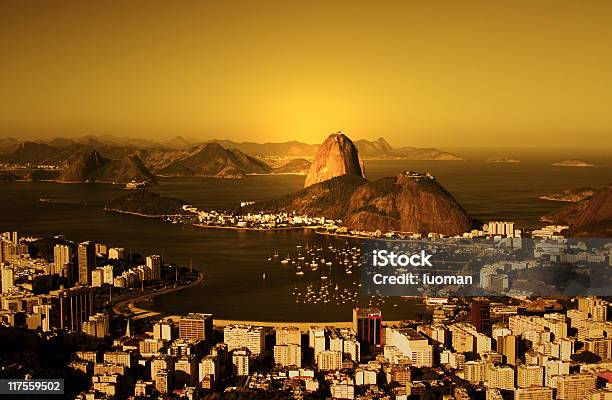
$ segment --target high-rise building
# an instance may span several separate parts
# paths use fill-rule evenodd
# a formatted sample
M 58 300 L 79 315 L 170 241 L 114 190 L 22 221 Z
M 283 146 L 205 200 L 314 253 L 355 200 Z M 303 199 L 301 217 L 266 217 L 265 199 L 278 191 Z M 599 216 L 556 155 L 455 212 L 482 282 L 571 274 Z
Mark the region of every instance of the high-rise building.
M 514 227 L 514 222 L 498 221 L 490 221 L 486 226 L 485 230 L 487 234 L 492 235 L 497 235 L 509 237 L 514 237 L 515 232 Z
M 498 353 L 504 355 L 505 363 L 511 365 L 515 366 L 517 362 L 518 340 L 517 336 L 511 335 L 506 335 L 504 336 L 497 336 L 496 343 L 497 347 L 496 349 Z
M 475 339 L 472 331 L 464 328 L 466 324 L 453 324 L 448 327 L 451 333 L 451 343 L 452 347 L 456 352 L 463 353 L 473 352 L 475 349 Z M 470 328 L 474 331 L 476 330 L 473 327 Z
M 154 339 L 160 339 L 168 341 L 172 341 L 175 337 L 175 327 L 174 323 L 170 320 L 160 320 L 154 324 L 153 329 L 153 335 Z
M 317 354 L 316 361 L 318 369 L 322 371 L 334 371 L 342 369 L 342 352 L 338 351 L 329 350 L 325 350 Z
M 249 376 L 249 366 L 251 353 L 248 348 L 244 347 L 245 348 L 237 348 L 232 351 L 232 361 L 234 374 L 238 376 Z
M 349 328 L 328 328 L 326 330 L 329 343 L 328 350 L 341 351 L 345 360 L 351 360 L 355 362 L 359 362 L 361 358 L 361 345 L 353 330 Z
M 127 252 L 125 248 L 117 248 L 113 247 L 108 250 L 108 258 L 111 259 L 122 260 L 127 258 Z
M 277 327 L 275 331 L 276 335 L 276 344 L 274 347 L 274 356 L 275 364 L 285 367 L 293 366 L 297 367 L 301 367 L 301 333 L 298 327 Z
M 561 314 L 552 313 L 542 316 L 534 316 L 514 315 L 509 317 L 509 327 L 514 335 L 520 336 L 526 331 L 531 331 L 538 332 L 549 331 L 554 337 L 554 339 L 564 338 L 568 336 L 568 324 L 565 315 Z
M 556 399 L 563 400 L 575 400 L 584 399 L 587 394 L 595 389 L 596 385 L 596 376 L 589 373 L 579 373 L 579 374 L 551 376 L 551 385 L 556 391 Z
M 562 360 L 567 361 L 571 360 L 571 356 L 574 354 L 575 350 L 576 338 L 563 338 L 555 340 L 551 344 L 551 356 Z
M 548 360 L 544 363 L 545 369 L 545 386 L 553 387 L 552 377 L 559 375 L 559 376 L 566 375 L 570 375 L 570 362 L 566 361 L 558 360 Z
M 144 339 L 138 342 L 139 353 L 143 358 L 147 358 L 152 357 L 158 354 L 164 347 L 165 341 L 159 339 L 149 338 Z
M 487 364 L 487 367 L 485 369 L 485 381 L 488 387 L 493 388 L 508 390 L 513 390 L 515 387 L 515 376 L 514 371 L 511 367 L 507 366 L 495 366 L 492 364 Z
M 106 257 L 108 254 L 108 247 L 106 244 L 96 243 L 95 246 L 95 253 L 101 257 Z
M 411 328 L 395 328 L 387 327 L 385 330 L 385 346 L 391 346 L 398 350 L 400 354 L 412 360 L 412 364 L 416 367 L 433 367 L 433 348 L 425 337 Z
M 72 282 L 73 273 L 73 261 L 74 255 L 72 247 L 68 245 L 58 245 L 60 244 L 54 246 L 54 267 L 52 273 L 66 278 L 70 281 L 68 282 Z
M 309 328 L 309 346 L 313 351 L 313 356 L 316 360 L 316 356 L 321 352 L 327 350 L 326 342 L 325 329 L 321 327 L 313 327 L 315 326 Z
M 63 329 L 68 329 L 74 331 L 80 331 L 83 322 L 88 321 L 89 317 L 93 315 L 94 305 L 93 291 L 91 287 L 72 287 L 74 288 L 62 289 L 50 293 L 51 300 L 54 304 L 53 308 L 59 314 L 57 320 L 59 324 L 58 328 Z
M 121 365 L 126 366 L 124 367 L 131 368 L 135 364 L 132 352 L 126 351 L 108 351 L 104 353 L 103 358 L 104 362 L 112 364 Z
M 477 332 L 487 334 L 491 334 L 490 302 L 485 299 L 477 299 L 471 302 L 471 321 L 472 325 L 476 328 Z
M 151 255 L 146 257 L 146 266 L 151 269 L 152 274 L 151 275 L 151 279 L 153 280 L 157 280 L 161 279 L 161 267 L 162 261 L 161 256 L 157 255 Z
M 54 323 L 53 319 L 55 316 L 53 313 L 53 306 L 50 304 L 42 304 L 33 306 L 33 313 L 41 315 L 41 328 L 43 332 L 50 332 L 52 327 L 57 326 L 57 323 Z
M 447 344 L 447 335 L 448 331 L 445 325 L 439 323 L 427 324 L 417 326 L 417 331 L 423 334 L 433 341 L 440 344 L 445 345 Z
M 11 265 L 6 265 L 1 267 L 1 284 L 2 294 L 6 294 L 10 292 L 14 287 L 14 270 Z
M 604 360 L 612 359 L 612 338 L 589 338 L 582 341 L 584 345 L 584 350 L 592 353 L 600 357 Z
M 111 285 L 113 285 L 114 277 L 114 269 L 113 265 L 104 265 L 106 266 L 102 267 L 103 271 L 103 283 Z
M 166 394 L 170 392 L 173 386 L 172 379 L 173 378 L 172 371 L 168 369 L 164 369 L 156 372 L 156 374 L 152 376 L 152 379 L 156 390 L 162 394 Z
M 586 313 L 588 318 L 594 321 L 603 322 L 607 321 L 607 314 L 608 304 L 605 300 L 593 297 L 578 298 L 578 310 Z
M 287 345 L 285 344 L 301 345 L 301 333 L 298 327 L 294 327 L 278 327 L 275 329 L 276 345 Z
M 96 268 L 91 271 L 91 286 L 94 287 L 100 287 L 103 285 L 104 281 L 104 269 L 100 267 Z
M 247 325 L 229 325 L 224 328 L 224 343 L 226 343 L 228 347 L 228 351 L 241 348 L 248 348 L 252 356 L 257 357 L 264 351 L 265 343 L 265 332 L 263 327 Z
M 483 361 L 469 361 L 465 362 L 464 367 L 464 376 L 466 380 L 472 383 L 477 385 L 485 381 L 485 371 L 487 364 Z
M 175 360 L 174 357 L 167 355 L 160 355 L 155 357 L 151 361 L 151 376 L 152 380 L 156 381 L 158 376 L 159 372 L 164 371 L 174 371 L 174 364 Z
M 522 388 L 515 390 L 514 396 L 514 400 L 553 400 L 553 392 L 552 388 L 548 387 L 531 387 L 529 388 Z
M 85 242 L 79 243 L 77 251 L 78 273 L 78 283 L 81 285 L 91 285 L 91 271 L 95 266 L 95 245 L 91 242 L 87 241 Z
M 199 382 L 203 381 L 207 376 L 213 384 L 219 377 L 220 369 L 219 360 L 217 356 L 209 355 L 202 358 L 199 364 L 199 371 L 198 375 Z
M 183 339 L 196 341 L 199 340 L 211 340 L 213 331 L 213 318 L 212 314 L 192 313 L 180 318 L 178 322 L 179 328 L 179 338 Z
M 175 362 L 174 369 L 174 382 L 176 387 L 192 386 L 195 385 L 197 377 L 197 361 L 195 355 L 183 355 Z
M 353 308 L 353 329 L 356 333 L 357 337 L 366 346 L 369 351 L 374 351 L 378 350 L 382 347 L 383 343 L 382 314 L 379 309 L 371 308 Z
M 528 388 L 534 386 L 544 386 L 544 367 L 537 365 L 526 365 L 520 364 L 517 369 L 517 386 L 520 388 Z
M 301 346 L 294 344 L 283 344 L 279 345 L 274 345 L 274 358 L 275 364 L 284 367 L 295 367 L 300 368 L 302 364 L 301 363 Z
M 90 316 L 88 320 L 82 323 L 82 331 L 91 339 L 99 341 L 103 341 L 110 333 L 109 322 L 109 318 L 108 314 L 101 313 L 97 313 L 97 314 Z

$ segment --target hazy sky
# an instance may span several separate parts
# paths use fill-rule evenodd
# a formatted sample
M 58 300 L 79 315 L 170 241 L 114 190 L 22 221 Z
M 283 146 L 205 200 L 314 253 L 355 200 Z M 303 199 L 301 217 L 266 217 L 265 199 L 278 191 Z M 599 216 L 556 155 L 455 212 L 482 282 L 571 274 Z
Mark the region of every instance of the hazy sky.
M 163 140 L 175 136 L 262 141 L 284 141 L 294 139 L 316 144 L 332 131 L 343 130 L 355 139 L 386 137 L 391 144 L 446 147 L 479 146 L 612 147 L 612 1 L 400 1 L 396 2 L 234 1 L 21 1 L 0 1 L 0 135 L 21 138 L 110 134 Z

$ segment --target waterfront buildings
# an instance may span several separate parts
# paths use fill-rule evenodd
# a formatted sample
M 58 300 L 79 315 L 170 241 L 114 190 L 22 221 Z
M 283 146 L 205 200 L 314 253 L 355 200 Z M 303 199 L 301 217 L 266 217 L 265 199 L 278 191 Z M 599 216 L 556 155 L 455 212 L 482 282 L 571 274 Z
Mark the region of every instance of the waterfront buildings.
M 383 341 L 382 314 L 379 309 L 371 308 L 355 308 L 353 311 L 353 327 L 358 339 L 362 341 L 368 351 L 374 351 L 381 348 Z
M 411 328 L 393 328 L 387 327 L 385 330 L 385 347 L 389 347 L 395 349 L 403 356 L 409 358 L 414 366 L 419 367 L 433 367 L 433 347 L 428 342 L 427 338 Z
M 192 341 L 203 340 L 201 341 L 212 339 L 213 322 L 213 318 L 211 314 L 192 313 L 180 318 L 178 322 L 179 338 Z
M 265 332 L 263 327 L 236 324 L 227 326 L 224 329 L 224 342 L 228 347 L 228 351 L 245 347 L 249 350 L 249 354 L 254 357 L 258 356 L 264 351 L 265 336 Z

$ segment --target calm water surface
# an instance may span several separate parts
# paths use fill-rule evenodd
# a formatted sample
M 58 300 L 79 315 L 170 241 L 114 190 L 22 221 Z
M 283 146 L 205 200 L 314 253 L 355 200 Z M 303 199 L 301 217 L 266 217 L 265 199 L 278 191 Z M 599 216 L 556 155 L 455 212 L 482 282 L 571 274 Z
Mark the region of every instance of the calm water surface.
M 15 230 L 34 235 L 64 234 L 71 240 L 91 240 L 129 248 L 143 254 L 162 253 L 167 260 L 187 265 L 191 259 L 194 267 L 206 272 L 208 279 L 205 284 L 158 298 L 153 306 L 158 310 L 171 313 L 191 311 L 210 312 L 222 319 L 317 321 L 350 320 L 352 304 L 337 305 L 309 304 L 296 303 L 291 293 L 294 287 L 310 282 L 320 284 L 317 274 L 308 272 L 301 278 L 296 278 L 293 269 L 266 260 L 276 250 L 282 255 L 295 250 L 297 245 L 313 244 L 343 246 L 346 241 L 317 235 L 310 231 L 258 232 L 223 230 L 209 230 L 165 223 L 160 220 L 108 213 L 102 209 L 107 201 L 124 193 L 121 187 L 102 184 L 13 183 L 0 185 L 0 200 L 3 205 L 0 215 L 0 230 Z M 550 162 L 560 159 L 526 158 L 519 164 L 488 163 L 478 158 L 457 162 L 401 161 L 366 161 L 367 174 L 370 179 L 396 174 L 404 170 L 429 171 L 448 189 L 471 215 L 484 221 L 499 219 L 516 221 L 519 227 L 532 228 L 539 226 L 538 218 L 559 208 L 564 204 L 540 200 L 539 196 L 578 186 L 603 187 L 612 181 L 612 164 L 606 155 L 588 158 L 598 166 L 594 168 L 569 168 L 551 167 Z M 163 195 L 184 199 L 201 208 L 232 208 L 241 201 L 270 199 L 302 188 L 304 176 L 255 176 L 239 181 L 192 178 L 163 180 L 154 190 Z M 421 310 L 419 306 L 395 301 L 383 305 L 385 319 L 411 318 Z M 339 273 L 331 281 L 348 286 L 360 276 L 349 277 Z M 52 199 L 53 203 L 39 202 L 40 198 Z

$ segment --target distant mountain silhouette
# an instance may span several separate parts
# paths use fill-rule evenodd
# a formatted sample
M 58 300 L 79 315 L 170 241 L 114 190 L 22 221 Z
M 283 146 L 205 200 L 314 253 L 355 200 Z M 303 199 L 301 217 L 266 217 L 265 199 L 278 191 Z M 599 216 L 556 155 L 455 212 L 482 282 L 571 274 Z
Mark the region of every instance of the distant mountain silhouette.
M 360 155 L 364 158 L 373 158 L 384 157 L 388 156 L 393 153 L 393 149 L 385 139 L 381 137 L 374 141 L 369 141 L 364 139 L 353 142 L 359 151 Z
M 296 141 L 292 141 L 279 143 L 267 143 L 245 142 L 236 142 L 229 140 L 220 140 L 216 139 L 208 142 L 212 143 L 217 143 L 226 148 L 234 148 L 253 156 L 273 156 L 296 157 L 312 157 L 318 148 L 318 145 L 307 144 Z
M 138 156 L 134 155 L 127 156 L 121 159 L 111 160 L 104 158 L 96 151 L 82 152 L 69 161 L 66 169 L 62 171 L 58 178 L 58 181 L 71 183 L 88 182 L 125 183 L 133 180 L 140 181 L 153 181 L 155 178 L 144 165 Z
M 188 140 L 184 138 L 181 136 L 177 136 L 169 141 L 162 144 L 165 146 L 172 149 L 185 150 L 194 147 L 194 145 L 198 144 L 198 142 L 193 140 Z
M 297 158 L 289 161 L 279 166 L 274 168 L 274 173 L 287 174 L 297 174 L 306 175 L 310 168 L 311 162 L 305 159 L 301 158 Z
M 10 137 L 8 138 L 0 138 L 0 152 L 5 152 L 10 150 L 16 146 L 19 142 L 19 141 L 14 138 Z
M 21 164 L 34 164 L 42 162 L 49 159 L 52 159 L 57 156 L 58 152 L 57 148 L 44 143 L 39 143 L 28 141 L 19 143 L 8 152 L 4 154 L 1 160 L 8 163 Z
M 267 164 L 253 157 L 247 155 L 236 149 L 226 149 L 216 142 L 200 145 L 185 152 L 175 154 L 174 159 L 156 171 L 159 175 L 176 176 L 201 176 L 221 178 L 243 178 L 246 174 L 269 173 L 273 170 Z

